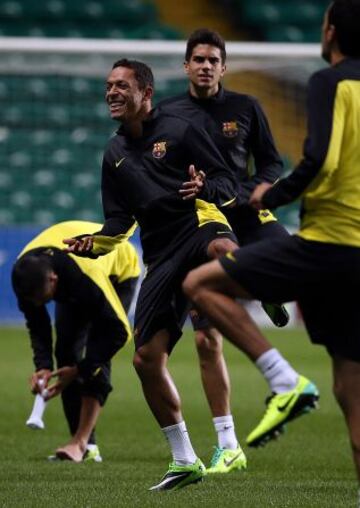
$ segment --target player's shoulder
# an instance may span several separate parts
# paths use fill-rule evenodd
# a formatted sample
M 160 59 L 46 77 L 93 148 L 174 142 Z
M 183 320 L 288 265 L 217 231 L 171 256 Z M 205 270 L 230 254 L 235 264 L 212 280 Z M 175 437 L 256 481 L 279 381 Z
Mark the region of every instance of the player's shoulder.
M 308 86 L 310 90 L 313 89 L 328 89 L 335 88 L 338 82 L 342 80 L 344 77 L 341 67 L 337 66 L 330 66 L 319 70 L 313 73 L 310 78 Z
M 185 130 L 195 125 L 191 115 L 189 116 L 188 112 L 181 109 L 156 109 L 154 113 L 157 123 L 164 123 L 168 125 L 170 129 L 175 130 L 173 129 Z M 202 111 L 197 111 L 197 124 L 201 124 L 200 120 L 207 117 Z
M 233 90 L 224 89 L 223 96 L 225 101 L 228 108 L 231 107 L 235 111 L 239 109 L 241 110 L 248 109 L 257 109 L 261 107 L 259 101 L 256 97 L 249 94 L 239 92 L 231 91 Z
M 158 102 L 157 107 L 160 110 L 166 110 L 170 108 L 170 109 L 176 107 L 180 107 L 189 103 L 189 94 L 187 93 L 183 93 L 178 95 L 166 98 Z

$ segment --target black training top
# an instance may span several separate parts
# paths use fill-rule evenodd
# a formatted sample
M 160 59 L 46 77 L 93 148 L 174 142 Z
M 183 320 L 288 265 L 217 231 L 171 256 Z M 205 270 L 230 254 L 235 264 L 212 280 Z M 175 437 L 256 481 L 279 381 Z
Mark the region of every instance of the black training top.
M 158 108 L 162 111 L 179 115 L 189 119 L 192 123 L 205 129 L 240 183 L 237 200 L 237 204 L 247 204 L 250 194 L 257 184 L 264 182 L 275 183 L 282 170 L 282 161 L 276 149 L 266 116 L 257 100 L 251 96 L 226 90 L 220 86 L 218 94 L 206 99 L 198 99 L 187 93 L 160 102 Z M 251 168 L 251 156 L 253 157 L 255 167 Z
M 231 170 L 226 164 L 207 133 L 202 127 L 195 126 L 187 120 L 174 115 L 152 112 L 149 117 L 143 124 L 143 134 L 141 138 L 134 139 L 128 136 L 122 127 L 110 141 L 104 155 L 102 174 L 102 196 L 105 221 L 103 228 L 95 238 L 93 250 L 94 254 L 104 254 L 113 248 L 114 243 L 120 241 L 130 233 L 136 220 L 140 227 L 144 261 L 148 263 L 159 257 L 159 253 L 170 252 L 177 242 L 184 242 L 194 230 L 206 222 L 213 221 L 226 223 L 225 219 L 216 206 L 224 208 L 236 200 L 236 183 Z M 188 168 L 190 164 L 194 164 L 197 170 L 201 169 L 207 174 L 203 191 L 198 195 L 199 199 L 183 200 L 179 193 L 182 183 L 189 180 Z
M 304 145 L 303 159 L 289 176 L 281 180 L 265 193 L 263 199 L 264 205 L 273 208 L 286 204 L 301 196 L 303 200 L 301 226 L 299 235 L 308 240 L 347 245 L 360 247 L 360 88 L 360 59 L 347 58 L 336 65 L 318 71 L 310 78 L 308 90 L 308 135 Z

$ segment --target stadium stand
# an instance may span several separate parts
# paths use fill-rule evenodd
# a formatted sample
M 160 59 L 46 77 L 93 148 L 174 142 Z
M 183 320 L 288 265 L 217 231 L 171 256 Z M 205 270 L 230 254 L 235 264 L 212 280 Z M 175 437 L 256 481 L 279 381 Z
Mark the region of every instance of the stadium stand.
M 0 35 L 7 36 L 64 37 L 103 38 L 154 39 L 175 39 L 180 37 L 180 33 L 172 28 L 160 23 L 156 6 L 153 2 L 138 0 L 109 0 L 105 2 L 98 0 L 37 0 L 33 3 L 26 0 L 10 0 L 0 2 Z
M 265 40 L 271 42 L 319 42 L 320 38 L 320 26 L 324 11 L 329 2 L 326 0 L 317 0 L 316 2 L 309 0 L 293 0 L 290 2 L 287 0 L 258 0 L 255 2 L 252 0 L 223 0 L 223 2 L 228 8 L 235 23 L 239 23 L 252 33 L 258 36 L 254 38 Z

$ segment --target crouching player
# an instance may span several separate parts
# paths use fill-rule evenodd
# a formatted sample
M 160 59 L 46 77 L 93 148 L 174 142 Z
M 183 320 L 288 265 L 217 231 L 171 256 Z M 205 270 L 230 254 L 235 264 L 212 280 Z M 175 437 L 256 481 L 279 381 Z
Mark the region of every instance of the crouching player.
M 100 412 L 112 388 L 110 381 L 110 359 L 131 337 L 131 329 L 126 315 L 132 300 L 140 270 L 136 249 L 128 242 L 122 243 L 109 254 L 97 259 L 84 258 L 66 253 L 62 250 L 62 238 L 69 236 L 76 236 L 85 230 L 99 231 L 101 224 L 78 221 L 69 221 L 52 226 L 35 237 L 22 251 L 13 267 L 12 276 L 13 288 L 17 296 L 19 308 L 24 314 L 31 341 L 35 370 L 30 380 L 31 390 L 35 393 L 40 391 L 39 380 L 43 380 L 48 390 L 48 399 L 61 393 L 64 412 L 72 437 L 68 444 L 56 450 L 55 458 L 66 459 L 76 462 L 85 460 L 102 461 L 95 437 L 94 428 Z M 51 300 L 55 300 L 55 320 L 56 342 L 54 350 L 58 370 L 53 372 L 53 350 L 51 321 L 45 305 Z M 51 377 L 58 377 L 55 383 L 49 384 Z

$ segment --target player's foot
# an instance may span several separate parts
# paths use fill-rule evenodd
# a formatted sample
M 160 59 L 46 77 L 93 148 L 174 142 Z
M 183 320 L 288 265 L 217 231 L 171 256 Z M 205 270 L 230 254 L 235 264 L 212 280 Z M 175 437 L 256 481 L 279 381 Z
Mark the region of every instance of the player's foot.
M 284 305 L 280 304 L 271 304 L 262 302 L 262 306 L 264 310 L 271 320 L 275 326 L 280 327 L 285 327 L 288 323 L 290 318 L 287 310 Z
M 83 457 L 83 461 L 86 462 L 94 462 L 98 463 L 102 462 L 102 458 L 100 454 L 99 448 L 97 445 L 93 444 L 88 444 L 87 447 L 86 451 Z
M 316 386 L 308 379 L 300 375 L 297 385 L 293 390 L 283 393 L 271 395 L 266 401 L 267 407 L 264 415 L 258 426 L 249 434 L 246 440 L 247 445 L 254 447 L 265 445 L 267 442 L 280 436 L 285 430 L 284 424 L 292 420 L 317 408 L 317 402 L 319 398 L 319 392 Z
M 203 479 L 206 474 L 206 469 L 199 457 L 194 464 L 186 465 L 178 465 L 173 462 L 169 466 L 168 470 L 159 483 L 151 487 L 149 490 L 153 491 L 176 490 L 203 480 Z
M 58 458 L 62 460 L 67 460 L 78 463 L 82 462 L 83 456 L 84 456 L 84 452 L 78 444 L 73 443 L 69 443 L 63 447 L 57 449 L 55 453 Z
M 207 473 L 213 474 L 214 473 L 227 473 L 231 471 L 238 470 L 246 469 L 247 464 L 247 460 L 245 455 L 242 449 L 239 443 L 237 449 L 231 449 L 221 448 L 217 446 L 215 447 L 215 451 L 211 460 L 210 466 L 207 470 Z

